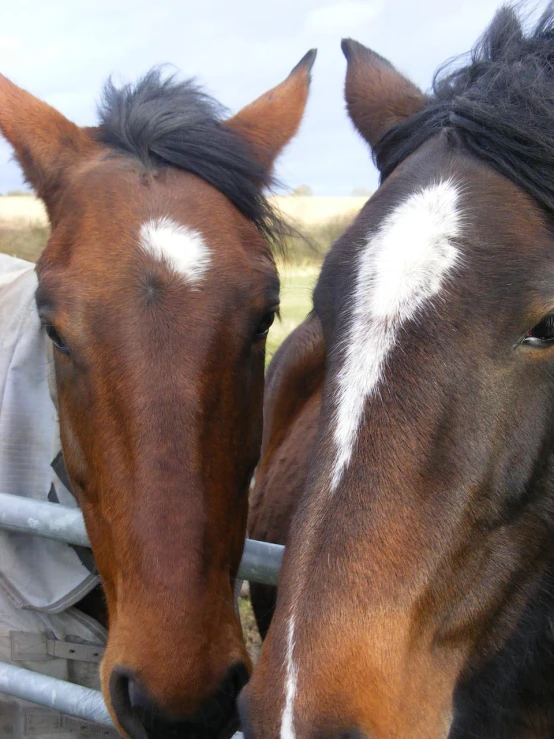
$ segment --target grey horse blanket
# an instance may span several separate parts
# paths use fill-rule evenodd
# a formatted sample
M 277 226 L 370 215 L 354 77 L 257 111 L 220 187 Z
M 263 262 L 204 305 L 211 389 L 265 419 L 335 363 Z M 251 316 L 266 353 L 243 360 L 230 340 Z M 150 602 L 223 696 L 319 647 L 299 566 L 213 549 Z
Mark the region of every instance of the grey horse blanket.
M 0 492 L 75 507 L 77 503 L 54 469 L 63 477 L 60 466 L 51 463 L 59 459 L 60 449 L 57 410 L 51 394 L 53 365 L 49 341 L 41 329 L 34 301 L 36 278 L 33 264 L 0 254 Z M 76 644 L 104 645 L 107 637 L 104 627 L 72 606 L 100 582 L 94 568 L 80 550 L 62 542 L 0 530 L 0 660 L 94 688 L 99 688 L 98 663 L 57 657 L 37 648 L 37 637 L 45 643 L 70 641 Z M 90 736 L 114 736 L 101 727 L 76 728 L 76 720 L 0 694 L 0 737 L 42 737 L 50 739 Z

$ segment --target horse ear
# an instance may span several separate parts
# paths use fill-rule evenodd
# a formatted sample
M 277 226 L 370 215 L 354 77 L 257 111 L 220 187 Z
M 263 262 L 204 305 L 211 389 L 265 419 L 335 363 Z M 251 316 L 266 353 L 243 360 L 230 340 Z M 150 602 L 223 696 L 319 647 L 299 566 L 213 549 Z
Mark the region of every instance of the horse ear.
M 0 74 L 0 131 L 12 146 L 26 178 L 39 196 L 44 200 L 50 215 L 57 199 L 58 194 L 63 185 L 67 168 L 80 154 L 94 145 L 92 140 L 85 132 L 49 105 L 20 88 L 5 77 Z
M 416 86 L 403 76 L 384 58 L 353 39 L 343 39 L 341 45 L 342 50 L 347 60 L 347 69 L 345 85 L 345 97 L 350 118 L 363 138 L 373 147 L 385 133 L 397 123 L 419 111 L 425 102 L 425 96 Z
M 311 77 L 311 71 L 318 50 L 312 49 L 299 62 L 284 81 L 242 109 L 224 124 L 236 132 L 248 143 L 256 158 L 270 174 L 277 156 L 297 132 L 306 106 Z

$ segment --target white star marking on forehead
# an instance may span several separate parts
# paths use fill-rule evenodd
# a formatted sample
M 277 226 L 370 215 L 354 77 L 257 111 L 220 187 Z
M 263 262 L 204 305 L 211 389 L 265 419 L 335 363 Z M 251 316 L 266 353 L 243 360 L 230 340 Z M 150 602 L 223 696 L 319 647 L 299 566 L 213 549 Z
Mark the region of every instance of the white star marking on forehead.
M 194 285 L 203 279 L 211 261 L 210 249 L 199 232 L 179 224 L 172 219 L 166 217 L 146 221 L 140 228 L 140 245 L 144 251 L 163 263 L 174 272 L 183 276 L 186 282 Z

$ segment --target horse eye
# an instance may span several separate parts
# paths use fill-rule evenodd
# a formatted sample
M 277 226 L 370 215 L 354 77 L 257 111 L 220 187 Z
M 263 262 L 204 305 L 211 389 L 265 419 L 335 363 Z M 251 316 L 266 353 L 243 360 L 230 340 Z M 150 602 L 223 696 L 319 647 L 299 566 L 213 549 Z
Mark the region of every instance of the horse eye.
M 524 344 L 535 347 L 546 347 L 554 344 L 554 315 L 549 315 L 544 318 L 530 330 L 525 335 L 521 343 Z
M 69 350 L 57 331 L 52 325 L 48 324 L 45 328 L 46 333 L 53 343 L 56 349 L 60 352 L 64 354 L 69 354 Z
M 260 340 L 266 337 L 272 324 L 273 324 L 275 316 L 275 312 L 272 311 L 265 314 L 261 321 L 258 325 L 255 333 L 254 340 Z

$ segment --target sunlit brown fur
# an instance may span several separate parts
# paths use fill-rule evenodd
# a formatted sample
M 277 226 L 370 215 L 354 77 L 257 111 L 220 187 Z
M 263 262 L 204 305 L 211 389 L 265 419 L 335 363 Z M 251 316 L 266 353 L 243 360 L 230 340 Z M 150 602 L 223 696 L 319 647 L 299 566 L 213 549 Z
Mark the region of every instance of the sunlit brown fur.
M 98 142 L 95 129 L 82 129 L 5 78 L 0 78 L 0 128 L 13 147 L 28 179 L 46 203 L 53 235 L 37 265 L 39 284 L 37 299 L 42 322 L 54 326 L 70 350 L 70 356 L 54 351 L 62 447 L 71 485 L 82 509 L 107 601 L 110 636 L 101 669 L 103 693 L 117 725 L 124 732 L 111 702 L 110 681 L 115 669 L 131 675 L 166 720 L 185 721 L 195 716 L 236 664 L 251 668 L 233 601 L 234 583 L 244 544 L 249 480 L 258 459 L 261 440 L 264 342 L 253 338 L 263 315 L 278 308 L 278 281 L 273 257 L 264 236 L 219 191 L 193 174 L 169 166 L 149 169 L 133 157 Z M 310 64 L 300 64 L 281 86 L 228 121 L 270 174 L 272 162 L 299 126 L 308 94 Z M 194 287 L 139 247 L 139 232 L 143 222 L 166 217 L 201 234 L 211 253 L 208 275 Z

